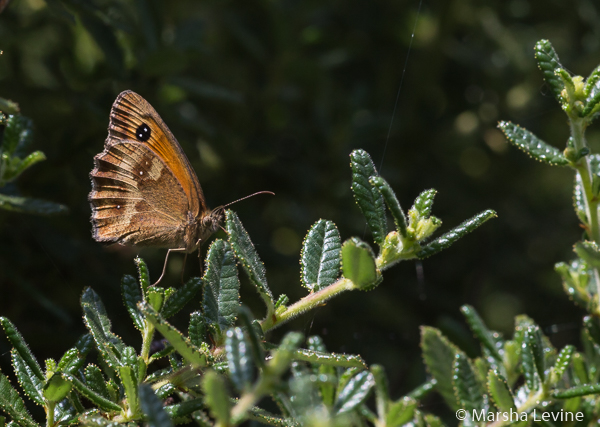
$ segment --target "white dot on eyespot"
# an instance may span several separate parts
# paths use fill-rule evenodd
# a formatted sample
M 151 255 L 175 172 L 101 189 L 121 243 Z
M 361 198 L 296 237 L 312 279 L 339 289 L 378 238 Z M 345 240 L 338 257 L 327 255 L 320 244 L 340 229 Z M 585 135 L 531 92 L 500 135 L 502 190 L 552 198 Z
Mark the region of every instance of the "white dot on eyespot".
M 119 209 L 122 207 L 119 205 L 118 204 L 116 208 Z
M 143 171 L 140 171 L 140 175 L 143 175 Z

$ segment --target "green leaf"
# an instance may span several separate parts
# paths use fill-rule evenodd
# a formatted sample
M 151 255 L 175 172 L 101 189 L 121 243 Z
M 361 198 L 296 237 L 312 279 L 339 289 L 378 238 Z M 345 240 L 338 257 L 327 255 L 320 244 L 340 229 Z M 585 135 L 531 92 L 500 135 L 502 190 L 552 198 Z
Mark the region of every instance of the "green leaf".
M 0 194 L 0 208 L 9 211 L 39 215 L 48 215 L 63 214 L 68 212 L 68 208 L 63 205 L 45 200 Z
M 467 357 L 461 353 L 456 353 L 454 360 L 454 374 L 453 383 L 456 391 L 456 395 L 460 407 L 469 411 L 479 410 L 483 408 L 483 390 Z
M 438 192 L 434 189 L 425 190 L 419 194 L 410 210 L 416 212 L 419 218 L 428 218 L 431 214 L 431 212 L 434 201 L 435 196 Z
M 437 383 L 436 379 L 431 379 L 424 383 L 413 390 L 406 395 L 416 400 L 421 400 L 431 392 L 435 387 Z
M 567 345 L 561 350 L 555 363 L 553 368 L 554 382 L 558 382 L 562 377 L 569 365 L 572 357 L 575 352 L 575 347 L 571 345 Z
M 241 222 L 237 216 L 233 211 L 226 210 L 226 221 L 227 231 L 229 235 L 229 241 L 238 259 L 266 305 L 268 315 L 274 311 L 274 302 L 272 293 L 268 286 L 267 281 L 265 268 L 257 253 L 255 248 Z
M 512 409 L 515 413 L 517 409 L 514 402 L 514 398 L 509 388 L 506 380 L 496 371 L 489 370 L 487 378 L 487 385 L 488 391 L 499 410 L 504 412 L 508 412 Z
M 341 253 L 341 238 L 338 229 L 332 221 L 320 219 L 310 229 L 304 241 L 301 253 L 301 277 L 302 285 L 311 291 L 316 291 L 320 290 L 336 281 L 340 273 Z
M 547 40 L 541 40 L 536 43 L 534 50 L 538 65 L 538 66 L 542 72 L 545 80 L 549 86 L 554 96 L 559 103 L 563 101 L 561 93 L 564 86 L 561 79 L 555 75 L 555 69 L 563 68 L 559 61 L 559 58 L 550 42 Z
M 81 299 L 81 304 L 84 314 L 84 320 L 94 339 L 97 348 L 102 355 L 104 360 L 110 367 L 115 368 L 119 366 L 122 353 L 125 347 L 121 339 L 111 332 L 111 323 L 106 312 L 104 305 L 97 294 L 89 287 L 84 290 Z
M 207 268 L 203 280 L 204 285 L 203 302 L 203 310 L 206 320 L 219 327 L 219 334 L 234 325 L 237 316 L 239 305 L 239 281 L 235 256 L 231 246 L 228 242 L 218 239 L 211 244 L 207 257 Z M 220 337 L 215 337 L 219 341 Z
M 354 236 L 343 243 L 342 250 L 342 273 L 344 277 L 352 281 L 355 287 L 359 289 L 368 289 L 378 284 L 382 279 L 380 271 L 377 268 L 374 255 L 369 245 Z
M 200 347 L 202 343 L 206 341 L 206 324 L 203 316 L 201 312 L 197 311 L 190 314 L 190 321 L 188 329 L 188 336 L 192 344 L 197 347 Z
M 593 384 L 589 385 L 583 385 L 574 387 L 564 390 L 559 390 L 552 393 L 552 397 L 560 399 L 567 399 L 575 397 L 586 396 L 592 394 L 600 394 L 600 384 Z
M 196 411 L 200 410 L 205 408 L 206 406 L 203 399 L 199 398 L 199 399 L 188 400 L 183 402 L 171 405 L 164 406 L 164 410 L 168 415 L 172 419 L 176 419 L 184 417 L 189 415 Z
M 375 392 L 375 397 L 377 412 L 377 414 L 380 419 L 384 419 L 388 411 L 389 399 L 389 388 L 384 368 L 380 365 L 375 364 L 371 366 L 370 370 L 373 375 L 374 380 Z
M 149 286 L 145 293 L 145 300 L 155 311 L 160 312 L 163 306 L 165 299 L 165 295 L 166 291 L 164 288 L 156 286 Z
M 469 305 L 465 305 L 461 307 L 461 311 L 465 317 L 471 330 L 483 345 L 489 350 L 491 354 L 498 363 L 502 363 L 502 359 L 497 346 L 497 341 L 494 337 L 494 335 L 486 326 L 481 318 L 473 307 Z
M 5 413 L 14 421 L 22 427 L 38 427 L 38 424 L 33 420 L 28 412 L 22 399 L 10 383 L 7 377 L 0 373 L 0 410 Z
M 267 366 L 268 366 L 267 370 L 269 374 L 276 378 L 283 374 L 288 368 L 298 347 L 303 339 L 303 334 L 296 332 L 289 332 L 284 337 L 276 350 L 272 351 L 272 356 Z
M 249 341 L 252 358 L 255 364 L 262 369 L 265 364 L 265 356 L 262 341 L 264 337 L 260 324 L 253 320 L 250 310 L 246 306 L 241 306 L 239 312 L 240 318 L 242 325 L 245 329 L 245 332 Z
M 146 317 L 184 359 L 195 367 L 205 367 L 207 364 L 207 356 L 198 348 L 193 345 L 188 338 L 184 337 L 181 333 L 158 314 L 149 304 L 143 302 L 139 304 L 139 308 Z
M 35 375 L 39 381 L 45 381 L 45 377 L 40 366 L 30 350 L 22 336 L 12 322 L 7 317 L 0 317 L 0 322 L 11 344 L 27 366 Z
M 203 282 L 202 279 L 196 277 L 189 280 L 187 282 L 165 301 L 163 308 L 162 306 L 161 315 L 165 318 L 169 318 L 181 310 L 191 299 L 195 297 L 202 287 Z
M 145 297 L 147 293 L 147 291 L 150 286 L 150 280 L 149 271 L 147 265 L 143 259 L 137 256 L 134 261 L 135 261 L 138 271 L 138 278 L 142 292 L 142 296 Z
M 418 258 L 422 259 L 426 258 L 447 248 L 460 239 L 480 226 L 488 220 L 497 216 L 495 211 L 491 210 L 487 210 L 465 221 L 458 226 L 428 244 L 417 253 Z
M 85 380 L 88 387 L 94 392 L 98 394 L 104 398 L 110 401 L 110 395 L 103 376 L 101 370 L 95 365 L 89 365 L 85 368 Z
M 150 427 L 172 427 L 173 425 L 169 416 L 163 407 L 163 403 L 155 394 L 150 385 L 146 384 L 141 384 L 139 388 L 139 392 L 140 406 L 143 412 L 146 416 L 146 421 Z
M 370 179 L 371 184 L 379 191 L 392 215 L 398 232 L 405 238 L 408 236 L 407 229 L 407 222 L 406 217 L 395 194 L 389 184 L 382 177 L 376 176 Z
M 404 397 L 391 403 L 386 417 L 386 427 L 398 427 L 408 423 L 413 419 L 415 411 L 417 408 L 417 401 L 410 397 Z
M 133 276 L 129 275 L 124 275 L 121 281 L 121 285 L 123 300 L 125 306 L 136 328 L 140 331 L 144 331 L 144 319 L 137 307 L 137 304 L 143 299 L 137 282 Z
M 530 326 L 525 332 L 523 342 L 522 353 L 522 368 L 526 384 L 530 391 L 538 390 L 540 377 L 537 365 L 536 358 L 539 357 L 540 347 L 535 330 L 535 326 Z
M 30 145 L 33 138 L 33 125 L 30 119 L 20 115 L 11 115 L 6 121 L 6 125 L 4 129 L 2 143 L 2 151 L 10 156 L 19 156 L 23 155 L 26 148 Z
M 225 351 L 229 367 L 230 377 L 239 392 L 248 392 L 254 379 L 254 366 L 251 354 L 251 345 L 240 327 L 227 330 L 225 345 Z
M 43 390 L 43 394 L 46 399 L 51 402 L 58 402 L 64 399 L 72 389 L 72 384 L 68 381 L 63 378 L 60 374 L 54 374 L 46 383 Z
M 453 362 L 456 354 L 460 352 L 458 348 L 449 342 L 441 333 L 438 329 L 430 327 L 424 326 L 421 329 L 421 346 L 425 363 L 429 373 L 437 380 L 436 388 L 450 407 L 454 410 L 459 409 L 454 393 L 453 382 L 454 371 L 453 366 Z
M 351 378 L 342 389 L 338 395 L 333 409 L 339 414 L 350 412 L 365 401 L 371 389 L 374 385 L 375 381 L 372 373 L 368 371 L 362 371 Z
M 387 233 L 387 223 L 383 198 L 379 192 L 370 182 L 370 178 L 378 176 L 376 169 L 368 153 L 363 150 L 355 150 L 350 154 L 352 173 L 352 189 L 356 202 L 366 219 L 374 240 L 380 246 L 383 242 Z
M 134 371 L 130 366 L 120 366 L 118 369 L 120 379 L 125 393 L 127 405 L 130 413 L 134 414 L 137 413 L 139 405 L 138 389 L 138 385 Z
M 91 401 L 94 405 L 107 412 L 119 412 L 123 409 L 120 406 L 97 393 L 86 385 L 75 376 L 68 374 L 61 373 L 62 378 L 71 383 L 79 393 L 87 399 Z
M 355 368 L 366 369 L 367 365 L 361 357 L 357 355 L 338 353 L 333 353 L 318 351 L 307 349 L 297 349 L 292 354 L 293 360 L 302 361 L 318 365 L 324 365 L 345 368 Z
M 564 155 L 562 151 L 537 138 L 534 134 L 523 128 L 510 122 L 502 121 L 498 123 L 498 128 L 503 131 L 509 142 L 523 151 L 533 158 L 541 162 L 552 165 L 565 166 L 569 164 L 568 160 Z
M 540 330 L 539 326 L 535 325 L 525 331 L 525 338 L 524 336 L 525 347 L 529 347 L 532 353 L 533 353 L 534 361 L 537 373 L 542 382 L 545 381 L 545 368 L 544 347 L 541 330 Z
M 80 353 L 79 349 L 73 348 L 65 352 L 58 364 L 58 370 L 62 372 L 73 373 L 79 370 L 83 365 L 85 361 L 85 355 Z
M 202 388 L 204 392 L 206 403 L 210 410 L 212 416 L 224 426 L 230 425 L 230 408 L 231 406 L 229 398 L 230 398 L 225 386 L 222 376 L 211 370 L 208 370 L 204 376 L 202 382 Z
M 45 403 L 44 401 L 43 392 L 44 381 L 40 380 L 29 366 L 25 362 L 21 356 L 14 347 L 11 351 L 12 366 L 18 381 L 26 395 L 34 402 L 43 407 Z
M 17 178 L 27 169 L 35 164 L 47 159 L 43 152 L 39 151 L 34 151 L 36 152 L 31 153 L 21 160 L 17 157 L 13 157 L 12 160 L 5 171 L 4 175 L 1 179 L 5 182 L 12 182 Z
M 584 260 L 590 267 L 595 268 L 600 268 L 600 250 L 597 243 L 588 241 L 582 242 L 580 241 L 575 244 L 574 249 L 578 256 Z

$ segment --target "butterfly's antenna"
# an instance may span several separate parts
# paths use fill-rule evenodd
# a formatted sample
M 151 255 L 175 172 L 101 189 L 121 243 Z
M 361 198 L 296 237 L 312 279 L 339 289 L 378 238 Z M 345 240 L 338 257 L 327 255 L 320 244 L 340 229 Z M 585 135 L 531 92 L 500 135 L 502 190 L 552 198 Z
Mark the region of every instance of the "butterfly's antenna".
M 225 208 L 231 205 L 246 199 L 260 194 L 269 194 L 274 195 L 276 194 L 270 191 L 260 191 L 247 196 L 246 196 L 234 201 L 222 206 L 222 208 Z

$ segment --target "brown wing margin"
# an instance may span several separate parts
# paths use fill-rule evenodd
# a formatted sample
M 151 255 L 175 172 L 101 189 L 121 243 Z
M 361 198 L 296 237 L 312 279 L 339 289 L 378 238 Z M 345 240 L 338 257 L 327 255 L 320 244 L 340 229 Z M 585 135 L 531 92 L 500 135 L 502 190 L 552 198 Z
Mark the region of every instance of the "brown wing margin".
M 189 210 L 196 215 L 208 210 L 199 181 L 188 159 L 177 141 L 167 126 L 155 110 L 144 98 L 132 91 L 124 91 L 117 98 L 113 104 L 110 115 L 109 132 L 109 137 L 106 142 L 107 146 L 114 139 L 118 140 L 123 139 L 137 141 L 136 131 L 142 123 L 149 126 L 151 131 L 150 138 L 143 143 L 156 153 L 167 166 L 181 185 L 189 201 Z

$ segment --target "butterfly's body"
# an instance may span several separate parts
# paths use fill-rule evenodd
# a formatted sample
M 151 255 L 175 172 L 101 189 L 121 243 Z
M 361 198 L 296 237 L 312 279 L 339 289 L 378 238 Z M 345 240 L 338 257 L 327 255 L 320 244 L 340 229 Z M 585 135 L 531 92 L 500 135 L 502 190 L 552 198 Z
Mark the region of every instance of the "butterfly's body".
M 210 210 L 206 205 L 198 179 L 182 149 L 169 129 L 149 103 L 140 96 L 130 91 L 124 91 L 117 97 L 111 110 L 108 134 L 103 152 L 95 156 L 95 168 L 91 171 L 92 189 L 89 198 L 92 209 L 93 236 L 96 241 L 166 248 L 191 253 L 218 229 L 223 219 L 223 208 Z

